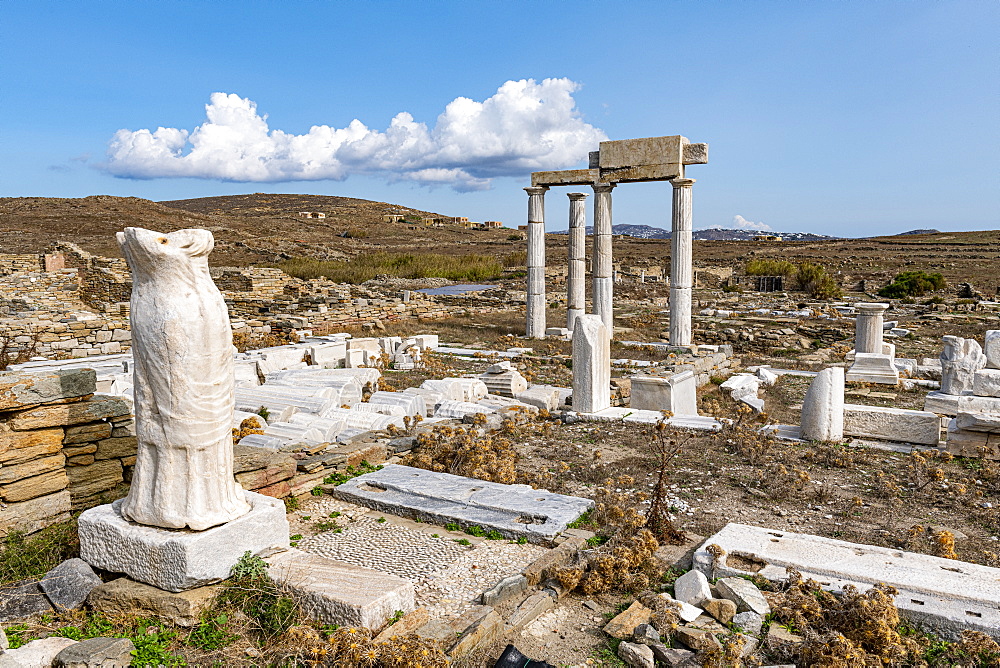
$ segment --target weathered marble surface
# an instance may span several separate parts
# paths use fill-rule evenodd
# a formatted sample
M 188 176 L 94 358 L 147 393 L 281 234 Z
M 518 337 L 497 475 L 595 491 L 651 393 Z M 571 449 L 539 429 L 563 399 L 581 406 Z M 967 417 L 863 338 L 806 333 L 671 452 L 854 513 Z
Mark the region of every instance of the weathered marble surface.
M 117 236 L 132 273 L 131 316 L 135 390 L 135 413 L 138 448 L 137 459 L 130 492 L 121 505 L 121 515 L 134 522 L 164 528 L 204 530 L 238 518 L 251 509 L 233 475 L 231 423 L 234 407 L 234 370 L 232 334 L 226 303 L 210 276 L 207 259 L 215 240 L 208 230 L 192 229 L 163 234 L 130 226 Z
M 595 314 L 578 316 L 576 323 L 572 344 L 573 382 L 572 406 L 575 411 L 593 413 L 610 407 L 610 385 L 611 373 L 610 350 L 610 334 L 601 317 Z
M 842 441 L 844 434 L 844 391 L 845 387 L 844 370 L 839 367 L 830 367 L 820 372 L 811 384 L 804 398 L 801 416 L 801 437 L 807 440 L 824 441 Z
M 944 348 L 940 356 L 942 371 L 941 392 L 946 394 L 960 395 L 973 390 L 973 379 L 975 372 L 985 367 L 987 359 L 979 343 L 974 339 L 955 336 L 943 336 Z

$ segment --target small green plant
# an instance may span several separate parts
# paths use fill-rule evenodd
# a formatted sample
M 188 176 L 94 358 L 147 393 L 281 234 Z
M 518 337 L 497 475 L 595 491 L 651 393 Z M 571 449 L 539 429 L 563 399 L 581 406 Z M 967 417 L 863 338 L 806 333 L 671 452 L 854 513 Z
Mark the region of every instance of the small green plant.
M 342 513 L 338 511 L 333 511 L 327 516 L 331 518 L 336 518 L 341 516 Z
M 270 411 L 263 405 L 257 410 L 257 414 L 266 421 L 270 418 Z
M 461 539 L 455 539 L 455 542 L 459 544 L 460 545 L 466 546 L 471 545 L 471 542 L 467 539 L 463 538 Z
M 290 536 L 290 540 L 294 540 L 295 541 L 300 540 L 304 537 L 300 534 L 295 534 Z
M 310 490 L 310 494 L 313 496 L 322 496 L 324 492 L 324 491 L 321 487 L 317 486 L 318 487 L 314 487 Z
M 452 522 L 450 523 L 446 523 L 445 525 L 445 529 L 449 531 L 459 531 L 461 528 L 459 524 L 457 523 Z
M 156 668 L 160 666 L 179 666 L 187 664 L 184 658 L 170 652 L 169 647 L 176 637 L 177 632 L 162 628 L 156 620 L 146 619 L 140 619 L 132 638 L 136 649 L 132 651 L 132 666 Z
M 268 575 L 266 562 L 247 551 L 232 568 L 230 579 L 216 601 L 220 609 L 230 608 L 238 611 L 248 619 L 250 630 L 267 640 L 272 639 L 282 634 L 298 621 L 299 612 L 292 598 L 286 595 Z
M 46 527 L 30 536 L 18 531 L 11 531 L 0 544 L 0 585 L 31 578 L 39 578 L 63 561 L 79 555 L 79 545 L 75 519 Z
M 482 537 L 486 535 L 485 531 L 481 526 L 473 525 L 465 529 L 465 533 L 472 536 L 477 537 Z
M 4 630 L 7 636 L 9 643 L 10 649 L 16 649 L 22 646 L 28 642 L 28 638 L 24 637 L 24 632 L 28 630 L 27 624 L 16 624 L 6 627 Z
M 405 612 L 401 610 L 396 610 L 392 616 L 388 619 L 387 624 L 389 626 L 393 625 L 399 621 L 405 616 Z
M 220 649 L 230 644 L 237 637 L 227 631 L 228 616 L 224 614 L 214 615 L 203 613 L 199 623 L 191 632 L 186 640 L 187 644 L 198 648 L 204 651 L 212 651 Z
M 283 499 L 284 504 L 286 508 L 286 512 L 293 512 L 299 509 L 300 503 L 297 497 L 293 496 L 288 496 Z
M 574 529 L 579 529 L 591 526 L 594 524 L 592 518 L 592 510 L 587 510 L 578 518 L 567 524 L 567 528 Z
M 313 529 L 318 533 L 333 531 L 337 533 L 342 533 L 342 528 L 334 521 L 326 520 L 322 520 L 314 524 Z
M 501 533 L 495 530 L 492 530 L 484 535 L 489 540 L 500 540 L 504 538 Z
M 379 523 L 383 523 L 387 522 L 386 518 L 384 517 L 379 517 L 376 521 Z
M 362 461 L 358 467 L 347 466 L 344 472 L 338 472 L 324 479 L 324 484 L 330 484 L 338 486 L 356 477 L 382 469 L 382 465 L 372 465 L 366 461 Z
M 517 543 L 515 544 L 523 545 L 528 543 L 528 539 L 524 536 L 520 536 L 515 542 Z
M 430 535 L 432 536 L 430 537 L 438 538 L 442 537 L 439 534 L 435 533 L 434 533 Z

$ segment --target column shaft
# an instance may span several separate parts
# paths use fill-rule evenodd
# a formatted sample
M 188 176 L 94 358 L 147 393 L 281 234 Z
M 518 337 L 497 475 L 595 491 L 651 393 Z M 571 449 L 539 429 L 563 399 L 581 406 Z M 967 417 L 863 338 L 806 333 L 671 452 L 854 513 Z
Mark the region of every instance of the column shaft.
M 858 303 L 856 307 L 856 334 L 855 349 L 856 353 L 883 353 L 883 314 L 890 304 L 878 303 Z
M 693 244 L 692 235 L 692 186 L 695 180 L 679 178 L 673 180 L 671 256 L 670 317 L 669 341 L 671 345 L 688 346 L 692 341 L 692 290 L 693 286 L 692 249 Z
M 523 189 L 529 194 L 528 213 L 527 262 L 526 337 L 531 338 L 544 338 L 546 325 L 545 280 L 545 255 L 544 194 L 548 187 L 530 187 Z
M 586 289 L 585 285 L 586 227 L 586 213 L 585 200 L 588 195 L 581 193 L 568 193 L 570 202 L 569 219 L 568 268 L 567 281 L 567 329 L 573 330 L 576 318 L 585 313 Z
M 594 224 L 592 289 L 593 313 L 601 317 L 609 333 L 613 337 L 613 275 L 612 240 L 612 203 L 611 194 L 614 184 L 592 185 L 595 194 L 594 205 Z

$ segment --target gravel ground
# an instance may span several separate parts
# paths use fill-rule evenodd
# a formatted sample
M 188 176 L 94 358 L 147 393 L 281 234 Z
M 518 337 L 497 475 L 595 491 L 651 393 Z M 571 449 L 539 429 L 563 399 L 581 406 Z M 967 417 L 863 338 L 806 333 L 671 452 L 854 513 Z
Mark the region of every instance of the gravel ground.
M 504 577 L 517 573 L 545 552 L 546 548 L 529 544 L 520 545 L 506 540 L 492 541 L 446 530 L 442 527 L 375 512 L 370 509 L 326 497 L 320 497 L 304 502 L 302 508 L 288 515 L 293 534 L 303 535 L 296 547 L 316 554 L 406 578 L 414 582 L 418 606 L 426 607 L 432 618 L 457 616 L 476 603 L 478 595 Z M 316 531 L 316 523 L 335 521 L 341 530 Z M 462 539 L 469 540 L 469 546 L 458 543 Z

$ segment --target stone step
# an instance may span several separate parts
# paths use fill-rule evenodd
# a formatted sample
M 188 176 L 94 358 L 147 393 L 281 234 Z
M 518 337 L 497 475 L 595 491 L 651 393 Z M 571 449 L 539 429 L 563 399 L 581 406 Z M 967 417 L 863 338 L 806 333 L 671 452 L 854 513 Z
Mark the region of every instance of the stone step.
M 289 590 L 307 615 L 323 623 L 378 629 L 397 611 L 409 612 L 415 610 L 415 595 L 413 583 L 407 579 L 302 551 L 293 547 L 265 557 L 269 566 L 268 573 L 275 582 Z
M 963 629 L 978 630 L 1000 638 L 1000 569 L 949 559 L 809 535 L 730 523 L 718 533 L 708 538 L 694 555 L 694 567 L 710 578 L 753 574 L 738 567 L 749 562 L 766 562 L 759 574 L 768 578 L 780 577 L 786 569 L 798 570 L 804 577 L 815 579 L 827 590 L 839 592 L 849 583 L 864 591 L 877 583 L 886 583 L 898 589 L 895 602 L 901 614 L 913 622 L 930 626 L 946 637 L 956 640 Z M 740 563 L 730 566 L 724 556 L 718 560 L 706 548 L 716 544 L 729 555 L 738 554 Z

